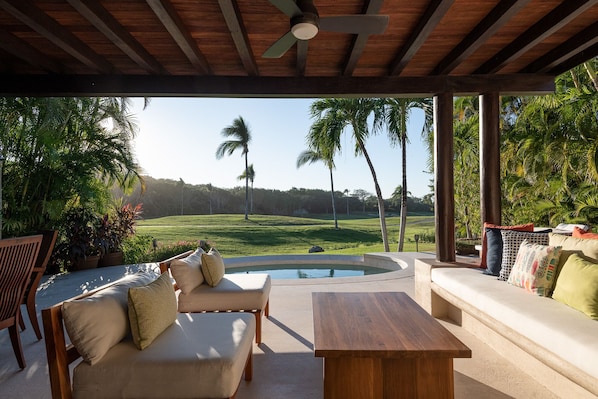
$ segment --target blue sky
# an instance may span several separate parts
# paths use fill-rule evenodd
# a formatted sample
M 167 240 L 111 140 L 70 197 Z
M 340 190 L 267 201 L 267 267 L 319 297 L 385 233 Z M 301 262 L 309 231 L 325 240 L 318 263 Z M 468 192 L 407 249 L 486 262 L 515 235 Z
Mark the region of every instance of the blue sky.
M 313 121 L 309 115 L 309 107 L 313 100 L 309 99 L 222 99 L 200 98 L 152 98 L 148 107 L 143 111 L 143 99 L 134 99 L 132 112 L 140 129 L 135 140 L 135 153 L 144 173 L 155 178 L 183 179 L 188 184 L 210 184 L 223 188 L 231 188 L 245 184 L 237 179 L 244 172 L 244 162 L 240 151 L 218 160 L 215 156 L 216 148 L 225 138 L 219 133 L 236 118 L 242 116 L 251 128 L 252 139 L 249 150 L 249 163 L 254 165 L 255 175 L 254 188 L 288 190 L 293 187 L 330 190 L 329 172 L 322 162 L 296 168 L 296 161 L 299 154 L 307 148 L 305 138 Z M 375 194 L 372 177 L 364 157 L 354 157 L 354 143 L 349 132 L 343 135 L 343 152 L 335 158 L 334 182 L 336 191 L 362 189 Z M 424 172 L 427 168 L 427 153 L 420 137 L 423 121 L 422 113 L 416 110 L 411 116 L 408 130 L 410 141 L 407 150 L 408 189 L 415 197 L 422 197 L 430 192 L 428 186 L 433 176 Z M 390 146 L 385 132 L 368 139 L 366 147 L 372 159 L 384 197 L 389 199 L 396 187 L 401 184 L 401 171 L 400 148 Z

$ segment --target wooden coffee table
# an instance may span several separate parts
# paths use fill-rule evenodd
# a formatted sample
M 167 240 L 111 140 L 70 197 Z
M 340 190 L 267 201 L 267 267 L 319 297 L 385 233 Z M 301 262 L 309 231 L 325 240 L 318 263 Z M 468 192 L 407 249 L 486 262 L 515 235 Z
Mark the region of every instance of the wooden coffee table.
M 355 293 L 327 293 L 317 292 L 312 294 L 313 305 L 315 357 L 324 357 L 324 399 L 435 398 L 454 398 L 453 358 L 471 358 L 471 350 L 466 346 L 403 292 Z

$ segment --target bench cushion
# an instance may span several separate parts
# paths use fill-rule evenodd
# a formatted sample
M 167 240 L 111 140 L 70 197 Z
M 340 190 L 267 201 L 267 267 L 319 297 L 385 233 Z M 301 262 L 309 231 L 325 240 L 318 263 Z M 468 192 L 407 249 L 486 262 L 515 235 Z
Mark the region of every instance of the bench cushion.
M 485 275 L 479 270 L 468 268 L 437 268 L 432 270 L 432 281 L 458 298 L 543 347 L 591 376 L 598 378 L 598 323 L 580 312 L 550 298 L 531 294 L 520 288 L 510 285 L 491 276 Z
M 188 294 L 180 292 L 178 298 L 178 308 L 179 312 L 224 311 L 229 310 L 244 310 L 249 311 L 253 310 L 264 309 L 268 299 L 271 287 L 271 280 L 269 274 L 226 274 L 215 288 L 203 283 Z
M 119 397 L 136 398 L 228 398 L 234 394 L 241 379 L 247 358 L 252 348 L 255 331 L 255 318 L 252 314 L 234 313 L 181 314 L 177 315 L 177 321 L 169 327 L 148 347 L 142 351 L 138 350 L 131 339 L 125 339 L 110 349 L 102 359 L 93 366 L 83 362 L 75 367 L 73 375 L 73 391 L 75 399 L 114 398 Z

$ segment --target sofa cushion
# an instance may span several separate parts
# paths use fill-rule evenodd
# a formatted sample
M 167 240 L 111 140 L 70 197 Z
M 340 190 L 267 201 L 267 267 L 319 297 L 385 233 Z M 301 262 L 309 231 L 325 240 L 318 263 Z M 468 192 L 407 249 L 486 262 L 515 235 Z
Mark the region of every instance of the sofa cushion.
M 579 312 L 551 298 L 532 295 L 523 290 L 483 274 L 480 270 L 468 268 L 438 268 L 432 270 L 432 281 L 469 305 L 475 312 L 492 317 L 500 323 L 524 336 L 593 377 L 598 379 L 598 323 Z
M 577 238 L 560 234 L 550 233 L 549 236 L 549 245 L 554 246 L 562 246 L 562 252 L 559 260 L 557 274 L 557 282 L 558 280 L 558 274 L 571 254 L 575 253 L 587 260 L 594 261 L 598 261 L 598 240 Z
M 598 239 L 598 233 L 595 233 L 584 230 L 580 227 L 574 226 L 573 228 L 572 237 L 578 238 L 591 239 Z
M 485 222 L 483 228 L 482 248 L 480 256 L 481 260 L 480 267 L 485 269 L 487 266 L 487 249 L 488 243 L 485 234 L 485 228 L 491 228 L 504 229 L 522 231 L 530 231 L 530 232 L 534 231 L 534 227 L 533 223 L 523 224 L 522 225 L 506 226 L 497 225 Z
M 213 287 L 203 284 L 195 288 L 191 293 L 187 294 L 180 292 L 178 296 L 178 308 L 179 312 L 190 312 L 238 310 L 244 310 L 248 311 L 260 309 L 263 310 L 268 300 L 271 287 L 271 279 L 269 274 L 255 273 L 257 274 L 225 274 L 223 278 L 217 286 Z
M 598 264 L 585 260 L 576 254 L 572 254 L 563 266 L 558 278 L 553 295 L 554 299 L 584 313 L 594 320 L 598 320 Z
M 508 279 L 508 283 L 525 289 L 527 291 L 542 296 L 549 296 L 552 291 L 555 279 L 557 265 L 561 250 L 561 247 L 555 247 L 530 243 L 524 240 L 520 247 L 514 264 Z
M 130 330 L 127 312 L 127 295 L 129 288 L 146 284 L 155 279 L 155 274 L 138 273 L 124 277 L 111 286 L 83 299 L 66 301 L 62 305 L 62 310 L 65 326 L 71 341 L 86 362 L 93 364 L 97 363 L 105 354 L 111 348 L 128 335 Z
M 135 345 L 141 350 L 146 348 L 169 326 L 176 320 L 177 312 L 176 296 L 171 283 L 170 277 L 167 273 L 163 273 L 156 280 L 145 286 L 130 288 L 128 294 L 128 311 L 132 334 Z
M 528 240 L 528 242 L 544 245 L 548 245 L 549 240 L 548 235 L 550 233 L 542 232 L 524 232 L 509 230 L 501 230 L 501 234 L 503 243 L 503 248 L 501 264 L 501 268 L 498 280 L 507 281 L 513 265 L 514 264 L 521 244 L 524 240 Z
M 485 273 L 490 275 L 499 276 L 502 260 L 503 243 L 502 240 L 501 229 L 495 228 L 485 228 L 485 237 L 487 242 L 486 257 L 486 269 Z
M 203 249 L 198 248 L 195 252 L 188 256 L 182 259 L 176 259 L 171 262 L 170 269 L 173 277 L 177 285 L 182 292 L 189 293 L 196 287 L 204 282 L 204 277 L 201 270 L 201 254 L 204 253 Z
M 132 398 L 227 398 L 233 396 L 241 379 L 247 357 L 252 349 L 255 332 L 255 317 L 251 314 L 231 313 L 186 314 L 179 313 L 176 321 L 157 337 L 153 343 L 143 351 L 138 350 L 130 339 L 125 339 L 112 348 L 100 362 L 91 366 L 86 363 L 81 363 L 75 367 L 73 374 L 73 391 L 75 399 L 115 398 L 119 397 Z
M 215 248 L 211 248 L 209 252 L 201 254 L 201 269 L 205 279 L 205 281 L 209 286 L 214 287 L 218 285 L 223 277 L 225 273 L 225 268 L 223 260 L 219 252 Z

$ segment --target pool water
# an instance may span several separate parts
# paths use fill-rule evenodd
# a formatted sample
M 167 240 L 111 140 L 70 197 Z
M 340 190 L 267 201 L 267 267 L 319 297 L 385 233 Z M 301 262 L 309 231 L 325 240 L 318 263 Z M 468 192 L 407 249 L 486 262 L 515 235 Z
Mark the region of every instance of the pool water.
M 357 265 L 327 264 L 284 264 L 282 265 L 275 265 L 243 267 L 239 267 L 227 269 L 227 273 L 235 274 L 242 273 L 250 274 L 259 273 L 269 273 L 272 279 L 296 279 L 319 278 L 350 277 L 378 274 L 391 271 L 391 270 L 367 266 Z

